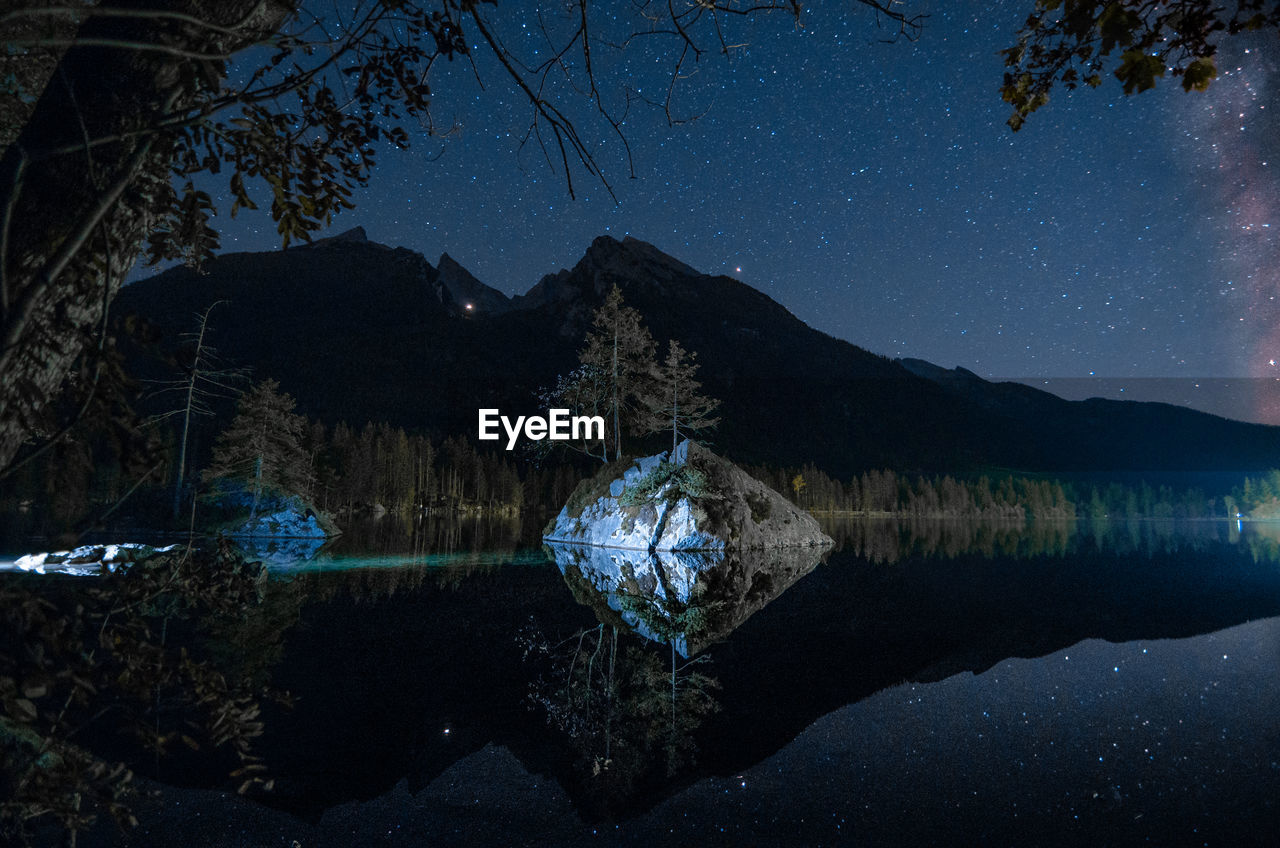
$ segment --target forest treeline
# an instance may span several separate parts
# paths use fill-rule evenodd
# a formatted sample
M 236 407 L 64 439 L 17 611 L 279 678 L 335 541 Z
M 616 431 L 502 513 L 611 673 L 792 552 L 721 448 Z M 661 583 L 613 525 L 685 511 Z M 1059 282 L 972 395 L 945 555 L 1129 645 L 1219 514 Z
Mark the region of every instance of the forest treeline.
M 949 475 L 911 475 L 887 469 L 867 471 L 843 483 L 810 463 L 800 469 L 756 465 L 745 470 L 809 511 L 906 517 L 961 517 L 987 520 L 1234 517 L 1237 509 L 1280 498 L 1280 470 L 1261 480 L 1246 480 L 1244 492 L 1215 498 L 1196 488 L 1178 489 L 1165 485 L 1079 482 L 1006 475 L 965 478 Z M 455 436 L 439 442 L 384 424 L 368 424 L 358 430 L 341 423 L 329 431 L 312 424 L 311 441 L 315 480 L 309 495 L 318 507 L 339 515 L 370 510 L 376 504 L 391 512 L 499 512 L 510 515 L 525 509 L 555 511 L 566 502 L 579 481 L 598 466 L 537 465 L 509 460 L 509 453 L 477 451 L 473 440 Z
M 482 514 L 515 515 L 527 509 L 559 508 L 586 472 L 571 463 L 535 465 L 513 461 L 506 452 L 480 452 L 471 438 L 452 437 L 441 440 L 379 422 L 357 427 L 342 423 L 330 428 L 309 420 L 300 436 L 290 489 L 339 519 L 386 512 L 400 514 Z M 0 485 L 0 534 L 9 539 L 32 535 L 56 535 L 97 526 L 108 511 L 122 523 L 160 529 L 170 525 L 169 505 L 177 458 L 174 445 L 153 446 L 151 465 L 125 465 L 107 451 L 54 450 Z M 192 475 L 188 489 L 197 491 L 199 475 Z M 186 505 L 179 526 L 187 526 Z
M 749 467 L 747 471 L 810 512 L 835 512 L 887 517 L 961 517 L 987 520 L 1169 518 L 1189 519 L 1235 517 L 1240 496 L 1209 497 L 1198 488 L 1177 489 L 1164 485 L 1063 481 L 1010 475 L 985 475 L 972 478 L 943 475 L 902 474 L 891 470 L 870 470 L 846 481 L 836 480 L 811 463 L 800 468 Z M 1273 472 L 1274 491 L 1280 492 L 1280 471 Z
M 367 424 L 358 430 L 341 423 L 328 432 L 313 424 L 311 447 L 314 479 L 308 496 L 320 508 L 341 516 L 381 508 L 394 513 L 480 512 L 514 514 L 527 508 L 563 504 L 584 473 L 570 464 L 535 466 L 511 461 L 508 454 L 478 451 L 472 439 L 451 436 L 440 442 L 384 424 Z
M 1280 469 L 1271 469 L 1260 477 L 1246 477 L 1241 487 L 1233 493 L 1233 499 L 1238 505 L 1239 510 L 1253 518 L 1266 519 L 1280 519 Z
M 579 481 L 599 467 L 576 456 L 575 461 L 531 463 L 501 451 L 479 451 L 474 440 L 466 437 L 433 438 L 382 423 L 325 425 L 307 420 L 298 440 L 304 466 L 295 477 L 303 482 L 295 487 L 318 507 L 340 519 L 380 513 L 515 515 L 526 511 L 553 512 L 567 501 Z M 799 468 L 752 466 L 746 470 L 808 511 L 887 517 L 950 517 L 1002 521 L 1088 518 L 1234 518 L 1238 510 L 1256 517 L 1280 516 L 1280 471 L 1249 479 L 1232 494 L 1212 498 L 1200 490 L 1136 483 L 1063 481 L 1014 475 L 961 476 L 912 474 L 872 469 L 846 480 L 835 479 L 811 463 Z M 126 495 L 141 476 L 143 484 L 119 513 L 144 526 L 165 526 L 161 507 L 174 477 L 177 449 L 171 444 L 154 447 L 155 465 L 126 467 L 102 450 L 60 449 L 7 481 L 0 502 L 7 535 L 55 534 L 88 526 Z

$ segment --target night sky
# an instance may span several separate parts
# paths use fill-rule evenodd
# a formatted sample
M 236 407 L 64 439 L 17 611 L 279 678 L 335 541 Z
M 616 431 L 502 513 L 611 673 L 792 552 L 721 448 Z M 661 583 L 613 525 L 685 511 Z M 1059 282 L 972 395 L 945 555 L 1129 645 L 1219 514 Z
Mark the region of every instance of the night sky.
M 530 109 L 492 61 L 477 51 L 482 92 L 469 66 L 455 61 L 433 77 L 435 124 L 459 128 L 445 139 L 418 132 L 410 152 L 383 151 L 370 185 L 330 232 L 363 225 L 373 240 L 421 251 L 433 262 L 446 251 L 485 282 L 509 294 L 525 292 L 544 274 L 573 265 L 597 235 L 635 235 L 705 272 L 732 275 L 772 296 L 809 325 L 878 353 L 968 368 L 986 378 L 1077 378 L 1040 384 L 1062 392 L 1137 397 L 1176 393 L 1186 402 L 1239 417 L 1280 423 L 1266 396 L 1228 401 L 1213 393 L 1229 378 L 1280 377 L 1280 256 L 1273 219 L 1280 205 L 1280 106 L 1268 107 L 1280 62 L 1276 38 L 1225 42 L 1218 79 L 1205 94 L 1186 94 L 1169 78 L 1147 94 L 1126 98 L 1112 77 L 1099 90 L 1061 91 L 1015 135 L 998 91 L 1003 68 L 999 50 L 1011 44 L 1032 0 L 997 3 L 912 2 L 929 16 L 919 40 L 887 43 L 870 10 L 835 2 L 805 12 L 801 31 L 783 14 L 756 19 L 731 34 L 732 56 L 707 55 L 680 88 L 676 112 L 700 119 L 671 128 L 661 109 L 634 102 L 623 126 L 635 159 L 636 179 L 629 179 L 622 146 L 580 100 L 574 113 L 616 192 L 616 204 L 591 176 L 575 174 L 576 201 L 532 144 L 520 148 Z M 673 42 L 593 54 L 605 102 L 620 105 L 627 87 L 643 98 L 663 98 Z M 279 240 L 266 213 L 218 218 L 225 251 L 271 249 Z M 542 37 L 508 5 L 489 12 L 513 47 L 532 57 Z

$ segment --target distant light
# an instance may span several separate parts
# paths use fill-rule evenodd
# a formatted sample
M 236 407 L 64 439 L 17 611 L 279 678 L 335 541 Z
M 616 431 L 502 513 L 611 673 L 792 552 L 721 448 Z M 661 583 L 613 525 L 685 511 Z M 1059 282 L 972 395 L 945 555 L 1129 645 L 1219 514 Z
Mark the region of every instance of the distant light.
M 471 312 L 474 308 L 473 304 L 469 303 L 465 304 L 465 309 Z
M 735 266 L 735 273 L 739 273 L 739 275 L 742 271 L 742 270 L 741 266 L 737 266 L 736 268 Z
M 448 735 L 449 735 L 451 731 L 450 728 L 447 727 L 443 729 L 443 734 L 447 736 Z

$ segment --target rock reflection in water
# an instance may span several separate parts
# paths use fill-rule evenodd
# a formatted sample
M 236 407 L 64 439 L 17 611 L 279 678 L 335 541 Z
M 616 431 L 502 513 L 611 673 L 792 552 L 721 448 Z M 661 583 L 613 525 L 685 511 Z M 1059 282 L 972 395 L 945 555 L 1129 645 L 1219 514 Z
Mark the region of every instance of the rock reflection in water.
M 827 552 L 821 548 L 787 548 L 767 550 L 686 552 L 647 552 L 550 543 L 546 546 L 577 600 L 595 611 L 597 618 L 604 624 L 631 631 L 660 644 L 670 643 L 683 657 L 695 656 L 710 644 L 725 637 L 814 568 Z
M 268 568 L 291 566 L 313 560 L 330 540 L 323 537 L 238 537 L 233 540 L 234 545 L 240 549 L 248 560 L 261 560 Z

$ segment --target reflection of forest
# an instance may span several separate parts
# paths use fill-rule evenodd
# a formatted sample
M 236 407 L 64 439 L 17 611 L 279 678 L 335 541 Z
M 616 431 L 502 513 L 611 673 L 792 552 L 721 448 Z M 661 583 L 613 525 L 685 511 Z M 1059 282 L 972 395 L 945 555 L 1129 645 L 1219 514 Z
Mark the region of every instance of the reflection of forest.
M 1235 522 L 1211 520 L 1189 521 L 1165 520 L 978 520 L 935 518 L 867 518 L 837 515 L 820 515 L 819 520 L 824 530 L 836 543 L 836 550 L 851 552 L 874 563 L 895 563 L 908 558 L 952 558 L 973 554 L 989 557 L 1069 556 L 1085 551 L 1150 555 L 1202 548 L 1212 543 L 1237 543 L 1243 538 L 1258 561 L 1280 561 L 1280 527 L 1255 523 L 1242 528 Z
M 523 542 L 533 542 L 522 534 L 533 531 L 518 517 L 477 515 L 467 516 L 416 516 L 388 513 L 380 518 L 351 522 L 337 540 L 334 548 L 338 553 L 355 552 L 366 554 L 404 554 L 407 558 L 417 554 L 484 551 L 513 550 Z
M 1237 475 L 1175 475 L 1164 480 L 1126 479 L 1102 479 L 1070 474 L 1068 479 L 1050 479 L 1041 475 L 1022 477 L 1009 474 L 924 476 L 885 470 L 869 470 L 846 480 L 834 479 L 810 463 L 801 468 L 751 467 L 749 472 L 803 508 L 814 512 L 855 514 L 862 517 L 933 518 L 997 520 L 1048 519 L 1235 519 L 1238 507 L 1280 513 L 1280 470 L 1259 478 L 1244 479 L 1244 488 L 1225 493 Z
M 1255 562 L 1280 562 L 1280 523 L 1269 521 L 1265 522 L 1251 522 L 1240 527 L 1240 535 L 1248 546 Z

